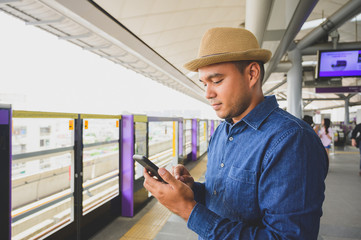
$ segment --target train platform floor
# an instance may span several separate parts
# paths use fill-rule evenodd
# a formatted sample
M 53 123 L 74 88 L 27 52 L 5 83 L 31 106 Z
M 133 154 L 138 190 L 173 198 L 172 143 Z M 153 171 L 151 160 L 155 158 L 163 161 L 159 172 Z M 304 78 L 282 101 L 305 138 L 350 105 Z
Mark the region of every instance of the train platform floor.
M 328 175 L 326 179 L 326 196 L 323 208 L 323 213 L 318 240 L 361 240 L 361 176 L 359 176 L 360 156 L 358 149 L 348 146 L 340 148 L 336 148 L 330 155 L 330 166 Z M 184 220 L 169 211 L 153 198 L 147 205 L 132 218 L 119 217 L 93 237 L 92 240 L 120 240 L 135 239 L 178 240 L 183 239 L 193 240 L 197 239 L 197 235 L 188 229 Z M 204 174 L 206 169 L 207 155 L 197 162 L 191 162 L 187 166 L 191 171 L 192 175 L 199 181 L 204 181 Z

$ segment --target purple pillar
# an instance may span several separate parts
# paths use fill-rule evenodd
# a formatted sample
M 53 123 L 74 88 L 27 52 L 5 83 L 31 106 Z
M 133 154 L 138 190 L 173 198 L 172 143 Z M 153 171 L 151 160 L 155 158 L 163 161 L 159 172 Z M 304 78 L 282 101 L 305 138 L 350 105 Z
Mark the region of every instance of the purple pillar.
M 197 159 L 197 142 L 198 128 L 198 124 L 197 119 L 192 119 L 192 161 L 196 161 Z
M 214 120 L 211 120 L 211 128 L 210 135 L 211 137 L 214 132 Z
M 10 105 L 4 105 L 0 104 L 0 157 L 1 161 L 0 176 L 0 190 L 3 196 L 2 199 L 2 203 L 0 206 L 0 221 L 2 225 L 0 229 L 0 239 L 11 239 L 11 221 L 12 223 L 11 214 L 11 177 L 12 155 L 12 146 L 11 142 L 12 138 L 12 111 Z
M 183 156 L 183 119 L 182 121 L 178 121 L 178 156 Z
M 134 150 L 134 119 L 133 115 L 126 115 L 122 117 L 122 123 L 121 128 L 122 133 L 121 146 L 121 185 L 122 207 L 122 216 L 131 217 L 134 215 L 134 195 L 133 191 L 134 181 L 134 164 L 133 160 Z

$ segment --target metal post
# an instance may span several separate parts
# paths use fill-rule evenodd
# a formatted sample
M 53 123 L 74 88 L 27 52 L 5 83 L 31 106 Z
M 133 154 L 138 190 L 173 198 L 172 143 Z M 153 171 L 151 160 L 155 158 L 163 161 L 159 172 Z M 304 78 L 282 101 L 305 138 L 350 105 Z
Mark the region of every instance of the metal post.
M 302 59 L 300 51 L 297 47 L 291 51 L 288 52 L 288 54 L 289 58 L 292 63 L 292 68 L 288 71 L 287 76 L 287 84 L 288 84 L 287 88 L 288 104 L 287 111 L 299 118 L 302 118 Z
M 183 133 L 184 135 L 183 126 L 183 119 L 182 119 L 178 121 L 178 130 L 179 128 L 178 133 L 178 157 L 181 157 L 182 160 L 184 156 L 183 155 Z M 179 160 L 178 161 L 179 163 Z
M 11 105 L 0 104 L 0 157 L 1 161 L 0 174 L 0 189 L 2 196 L 2 202 L 0 206 L 0 222 L 1 226 L 0 231 L 0 239 L 11 239 L 11 177 L 12 155 L 11 141 L 12 137 L 12 112 Z
M 260 46 L 262 46 L 263 38 L 267 25 L 272 8 L 273 0 L 247 0 L 246 3 L 246 15 L 245 28 L 250 31 L 254 34 Z
M 347 127 L 349 124 L 349 98 L 346 98 L 345 101 L 345 114 L 344 123 Z
M 75 161 L 74 168 L 74 217 L 76 228 L 76 239 L 79 240 L 81 239 L 82 215 L 83 213 L 82 203 L 83 199 L 83 186 L 82 188 L 83 180 L 83 144 L 82 140 L 83 122 L 79 114 L 78 117 L 75 121 L 75 138 L 74 146 L 75 158 L 74 163 Z

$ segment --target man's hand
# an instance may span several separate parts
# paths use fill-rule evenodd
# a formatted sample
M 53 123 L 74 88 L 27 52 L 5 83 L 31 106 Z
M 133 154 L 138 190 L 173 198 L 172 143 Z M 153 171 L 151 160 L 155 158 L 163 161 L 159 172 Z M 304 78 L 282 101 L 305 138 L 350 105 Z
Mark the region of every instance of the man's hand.
M 356 141 L 357 140 L 353 139 L 351 141 L 352 146 L 356 147 Z
M 172 167 L 171 172 L 175 179 L 179 180 L 186 184 L 191 188 L 193 187 L 194 181 L 193 177 L 191 176 L 189 172 L 184 166 L 184 165 L 179 164 L 175 167 Z
M 168 184 L 163 183 L 158 181 L 148 174 L 145 168 L 144 173 L 145 180 L 143 185 L 147 190 L 151 192 L 153 196 L 157 198 L 160 203 L 169 209 L 169 210 L 178 215 L 187 221 L 193 209 L 196 204 L 193 192 L 189 186 L 180 181 L 175 179 L 166 169 L 161 168 L 157 171 L 160 175 Z

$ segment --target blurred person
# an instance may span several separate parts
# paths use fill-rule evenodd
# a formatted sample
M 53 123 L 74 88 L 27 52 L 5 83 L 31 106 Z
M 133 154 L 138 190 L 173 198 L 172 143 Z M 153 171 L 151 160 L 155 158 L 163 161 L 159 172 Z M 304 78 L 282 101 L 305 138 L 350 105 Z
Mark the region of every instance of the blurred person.
M 207 31 L 203 37 L 197 59 L 186 64 L 185 68 L 191 71 L 198 72 L 200 81 L 205 87 L 206 97 L 219 117 L 225 119 L 214 132 L 209 143 L 207 169 L 204 183 L 196 182 L 183 165 L 178 165 L 169 172 L 161 167 L 158 172 L 168 184 L 161 183 L 144 171 L 144 185 L 164 206 L 187 221 L 187 227 L 197 233 L 201 239 L 317 239 L 322 211 L 325 186 L 324 182 L 328 169 L 327 155 L 318 136 L 308 124 L 279 108 L 275 96 L 264 96 L 262 90 L 262 82 L 264 74 L 264 64 L 271 58 L 271 52 L 260 48 L 256 39 L 252 33 L 244 29 L 236 28 L 214 28 Z
M 318 134 L 320 138 L 323 145 L 324 146 L 328 156 L 329 156 L 329 151 L 331 147 L 332 140 L 332 136 L 333 132 L 331 128 L 330 127 L 331 122 L 330 119 L 326 118 L 322 120 L 320 131 L 319 129 Z
M 352 146 L 359 148 L 360 154 L 360 167 L 359 174 L 361 177 L 361 149 L 360 145 L 361 135 L 361 123 L 356 125 L 352 132 L 351 138 L 351 142 Z
M 311 127 L 314 127 L 314 124 L 312 116 L 307 115 L 306 114 L 303 118 L 304 121 L 308 123 Z

